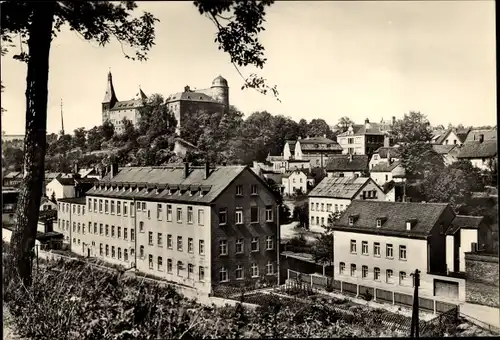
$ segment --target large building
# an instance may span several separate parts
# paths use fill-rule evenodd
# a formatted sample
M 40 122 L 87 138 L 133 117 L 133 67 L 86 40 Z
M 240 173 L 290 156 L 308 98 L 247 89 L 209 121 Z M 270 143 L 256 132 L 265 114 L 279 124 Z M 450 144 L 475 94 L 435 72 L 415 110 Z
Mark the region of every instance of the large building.
M 144 272 L 176 283 L 193 287 L 202 292 L 211 293 L 214 286 L 238 284 L 245 279 L 269 278 L 275 280 L 276 266 L 277 205 L 275 195 L 269 188 L 248 166 L 230 166 L 211 168 L 207 165 L 195 168 L 185 164 L 180 166 L 124 168 L 120 170 L 115 166 L 103 179 L 88 191 L 85 201 L 77 199 L 62 199 L 59 204 L 65 205 L 59 217 L 60 226 L 64 226 L 65 238 L 70 240 L 73 251 Z
M 344 154 L 368 155 L 370 156 L 379 148 L 383 146 L 389 146 L 390 142 L 389 138 L 390 130 L 390 126 L 386 123 L 370 123 L 367 118 L 364 125 L 351 125 L 346 132 L 342 133 L 337 136 L 337 140 L 343 150 Z
M 229 87 L 226 79 L 220 76 L 214 79 L 210 88 L 204 89 L 191 90 L 189 86 L 185 87 L 183 92 L 176 93 L 166 97 L 165 101 L 168 107 L 174 115 L 177 121 L 177 133 L 179 134 L 182 122 L 188 114 L 192 114 L 200 110 L 206 110 L 212 113 L 221 112 L 226 112 L 229 108 Z M 111 72 L 109 72 L 108 76 L 106 92 L 102 104 L 102 123 L 108 120 L 112 122 L 117 132 L 123 132 L 123 126 L 122 122 L 124 118 L 131 121 L 134 125 L 138 124 L 140 116 L 140 110 L 143 106 L 144 101 L 148 98 L 140 88 L 139 93 L 132 99 L 124 101 L 119 101 L 114 88 Z

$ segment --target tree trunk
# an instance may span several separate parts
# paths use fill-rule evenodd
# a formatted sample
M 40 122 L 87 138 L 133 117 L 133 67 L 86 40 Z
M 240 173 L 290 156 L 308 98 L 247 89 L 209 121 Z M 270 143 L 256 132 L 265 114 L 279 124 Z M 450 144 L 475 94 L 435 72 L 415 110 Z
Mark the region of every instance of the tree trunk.
M 44 174 L 44 160 L 46 148 L 46 127 L 49 65 L 49 54 L 51 43 L 51 36 L 54 13 L 56 2 L 50 1 L 48 2 L 33 2 L 33 13 L 32 22 L 29 29 L 29 38 L 28 42 L 29 58 L 27 63 L 26 114 L 24 149 L 24 173 L 17 205 L 16 218 L 16 226 L 11 238 L 12 248 L 12 262 L 10 266 L 10 274 L 18 275 L 25 285 L 31 285 L 31 255 L 35 242 Z

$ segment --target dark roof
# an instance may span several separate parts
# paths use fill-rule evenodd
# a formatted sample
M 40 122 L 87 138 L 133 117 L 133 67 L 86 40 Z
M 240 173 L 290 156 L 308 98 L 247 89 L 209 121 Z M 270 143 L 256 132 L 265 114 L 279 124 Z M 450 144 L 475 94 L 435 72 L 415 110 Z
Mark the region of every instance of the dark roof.
M 327 165 L 325 166 L 326 171 L 362 171 L 368 169 L 368 155 L 352 155 L 352 160 L 349 159 L 349 155 L 333 155 L 329 156 Z
M 268 158 L 267 156 L 266 161 L 270 162 L 275 161 L 284 161 L 284 156 L 274 156 L 268 155 Z
M 381 162 L 377 164 L 370 169 L 370 172 L 391 172 L 397 167 L 402 164 L 401 163 L 400 161 L 394 161 L 390 164 L 387 162 Z
M 443 143 L 446 138 L 448 137 L 451 132 L 454 132 L 457 137 L 462 144 L 465 141 L 470 130 L 471 129 L 448 129 L 445 133 L 441 134 L 439 138 L 436 141 L 437 144 L 439 144 Z
M 57 201 L 63 203 L 80 204 L 85 205 L 86 203 L 86 198 L 84 197 L 76 197 L 72 198 L 62 198 Z
M 446 234 L 449 235 L 453 235 L 459 230 L 463 228 L 466 229 L 477 229 L 483 220 L 483 216 L 473 216 L 457 215 L 453 221 L 451 227 L 447 230 Z
M 283 174 L 279 174 L 272 173 L 268 174 L 265 174 L 265 178 L 273 180 L 276 183 L 280 185 L 281 185 L 282 181 L 282 179 L 284 176 Z
M 76 184 L 92 184 L 99 181 L 97 178 L 76 178 L 75 180 Z
M 16 178 L 21 175 L 21 172 L 13 171 L 14 172 L 10 172 L 4 176 L 4 179 L 12 179 Z
M 38 220 L 41 222 L 47 222 L 45 221 L 55 220 L 57 217 L 57 210 L 53 209 L 49 209 L 51 210 L 46 210 L 40 211 L 39 218 Z
M 211 97 L 206 94 L 199 92 L 180 92 L 171 95 L 164 101 L 167 102 L 171 102 L 179 100 L 186 101 L 207 102 L 218 103 Z
M 286 178 L 290 177 L 293 173 L 300 173 L 304 174 L 307 178 L 307 174 L 303 171 L 300 169 L 297 170 L 289 171 L 285 173 L 284 173 L 282 178 Z
M 375 233 L 393 236 L 408 237 L 415 236 L 424 237 L 428 236 L 432 229 L 446 209 L 450 209 L 447 203 L 419 203 L 378 201 L 364 200 L 353 200 L 339 219 L 334 226 L 335 230 Z M 410 231 L 406 230 L 406 221 L 414 218 L 416 222 Z M 358 215 L 351 227 L 348 223 L 348 217 Z M 381 227 L 377 227 L 377 218 L 384 218 L 385 220 Z
M 380 158 L 384 159 L 387 158 L 388 154 L 392 155 L 391 156 L 391 158 L 398 158 L 400 153 L 398 148 L 392 147 L 379 147 L 375 152 L 375 154 L 378 154 Z
M 116 110 L 125 110 L 134 109 L 138 108 L 143 107 L 143 100 L 141 99 L 131 99 L 133 100 L 123 101 L 119 101 L 115 103 L 111 109 L 111 110 L 115 111 Z
M 57 238 L 62 238 L 65 236 L 61 233 L 57 232 L 54 231 L 45 233 L 38 231 L 37 230 L 36 239 L 41 240 L 45 240 L 53 238 L 59 239 Z
M 350 136 L 371 135 L 386 135 L 388 130 L 384 129 L 385 125 L 384 124 L 376 123 L 371 123 L 370 121 L 368 129 L 366 125 L 366 124 L 353 125 L 352 128 L 352 134 L 348 131 L 338 135 L 343 137 L 346 136 Z
M 493 141 L 485 141 L 481 143 L 477 142 L 468 142 L 462 145 L 461 149 L 457 157 L 460 158 L 482 158 L 495 157 L 497 154 L 497 145 L 496 141 Z
M 245 166 L 224 166 L 213 169 L 207 179 L 204 178 L 205 171 L 203 167 L 190 167 L 190 172 L 188 177 L 184 179 L 184 167 L 166 166 L 160 167 L 128 167 L 121 170 L 111 179 L 107 174 L 99 184 L 87 191 L 86 195 L 92 196 L 145 199 L 164 201 L 174 201 L 207 204 L 215 200 L 228 186 L 234 180 L 244 171 L 249 171 L 267 187 L 261 179 L 255 173 Z M 191 196 L 191 191 L 197 192 Z M 169 196 L 169 189 L 173 192 Z M 133 188 L 132 191 L 126 189 Z M 203 191 L 203 195 L 198 194 Z M 140 189 L 137 193 L 136 188 Z
M 61 185 L 66 186 L 71 186 L 75 185 L 75 181 L 74 178 L 65 178 L 57 177 L 56 179 Z
M 465 143 L 468 142 L 475 142 L 479 141 L 479 138 L 481 134 L 484 136 L 484 141 L 496 141 L 497 137 L 497 129 L 495 128 L 493 129 L 472 129 L 468 134 L 466 140 L 465 138 Z
M 443 155 L 445 155 L 447 154 L 455 148 L 458 148 L 458 145 L 449 145 L 433 144 L 432 147 L 436 153 Z
M 398 187 L 403 188 L 404 184 L 405 183 L 400 182 L 396 182 L 393 180 L 387 182 L 383 185 L 382 189 L 384 192 L 386 194 L 392 190 L 393 188 Z
M 370 177 L 356 177 L 352 176 L 350 177 L 326 177 L 313 189 L 311 191 L 308 196 L 311 197 L 324 197 L 346 199 L 353 199 L 356 195 L 368 182 L 373 181 Z

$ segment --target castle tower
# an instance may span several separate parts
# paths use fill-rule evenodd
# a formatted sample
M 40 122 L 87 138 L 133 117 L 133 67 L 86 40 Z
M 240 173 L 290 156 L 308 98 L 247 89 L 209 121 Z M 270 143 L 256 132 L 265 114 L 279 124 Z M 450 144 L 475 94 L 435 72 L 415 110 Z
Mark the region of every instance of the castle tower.
M 102 103 L 102 121 L 103 123 L 107 120 L 109 119 L 109 111 L 115 104 L 118 100 L 116 96 L 112 80 L 112 75 L 110 71 L 109 70 L 107 84 L 105 95 L 105 96 Z
M 211 88 L 213 97 L 219 102 L 223 104 L 224 104 L 226 113 L 229 109 L 229 88 L 228 83 L 226 79 L 219 75 L 218 77 L 213 80 Z

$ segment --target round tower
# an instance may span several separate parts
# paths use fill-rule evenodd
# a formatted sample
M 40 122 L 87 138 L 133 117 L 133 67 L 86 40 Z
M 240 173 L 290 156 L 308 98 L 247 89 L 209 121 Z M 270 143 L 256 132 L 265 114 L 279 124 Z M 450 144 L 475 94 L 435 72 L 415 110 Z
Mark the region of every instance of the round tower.
M 212 90 L 212 94 L 213 96 L 216 100 L 224 105 L 226 112 L 229 108 L 229 88 L 228 83 L 226 79 L 219 75 L 218 77 L 213 80 L 211 88 Z

